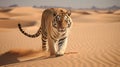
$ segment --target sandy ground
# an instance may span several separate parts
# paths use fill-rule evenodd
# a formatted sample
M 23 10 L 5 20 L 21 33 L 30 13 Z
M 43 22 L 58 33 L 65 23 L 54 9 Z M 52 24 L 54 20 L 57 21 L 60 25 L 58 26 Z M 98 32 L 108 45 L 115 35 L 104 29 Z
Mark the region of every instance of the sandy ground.
M 19 30 L 17 26 L 18 23 L 21 23 L 24 28 L 25 31 L 32 34 L 33 33 L 35 33 L 38 29 L 40 25 L 41 16 L 42 12 L 45 9 L 40 9 L 29 7 L 16 7 L 9 10 L 3 11 L 5 10 L 0 9 L 0 67 L 120 67 L 120 10 L 117 11 L 108 15 L 106 11 L 101 11 L 83 10 L 73 10 L 72 13 L 73 25 L 70 32 L 68 44 L 65 55 L 61 57 L 56 57 L 54 58 L 48 57 L 49 53 L 42 52 L 41 49 L 41 36 L 36 38 L 30 38 L 23 35 Z

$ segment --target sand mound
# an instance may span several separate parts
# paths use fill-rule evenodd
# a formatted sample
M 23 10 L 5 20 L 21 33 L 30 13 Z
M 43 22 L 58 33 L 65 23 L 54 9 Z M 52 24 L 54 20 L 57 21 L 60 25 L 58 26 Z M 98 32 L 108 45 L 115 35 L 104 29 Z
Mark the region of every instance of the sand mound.
M 22 27 L 26 27 L 27 25 L 27 27 L 29 26 L 33 26 L 38 23 L 35 21 L 28 21 L 16 20 L 12 20 L 8 18 L 2 18 L 4 19 L 0 20 L 0 28 L 18 28 L 18 23 L 21 23 L 22 25 Z
M 21 26 L 33 26 L 38 23 L 40 23 L 41 15 L 41 10 L 40 9 L 36 9 L 31 7 L 17 7 L 13 8 L 10 12 L 5 13 L 7 12 L 1 12 L 0 15 L 0 28 L 17 28 L 17 24 L 20 23 L 23 25 Z
M 34 13 L 32 14 L 39 12 L 40 14 L 41 10 L 36 9 L 38 8 L 28 7 L 17 7 L 15 8 L 11 11 L 10 12 L 10 13 L 14 13 L 25 14 L 31 14 Z M 21 10 L 22 10 L 22 11 L 21 12 Z
M 118 10 L 113 13 L 116 15 L 120 15 L 120 10 Z
M 29 7 L 17 7 L 19 8 L 14 8 L 13 10 L 9 12 L 9 15 L 12 16 L 11 19 L 16 19 L 24 20 L 33 21 L 37 21 L 41 19 L 42 11 L 40 9 Z M 22 11 L 21 12 L 21 10 L 22 10 Z M 16 16 L 15 17 L 15 15 L 16 15 Z M 23 19 L 23 18 L 24 18 L 25 19 Z
M 13 9 L 11 8 L 2 8 L 1 7 L 0 12 L 9 12 Z
M 0 11 L 0 18 L 9 18 L 9 15 L 8 15 L 4 13 L 1 13 Z

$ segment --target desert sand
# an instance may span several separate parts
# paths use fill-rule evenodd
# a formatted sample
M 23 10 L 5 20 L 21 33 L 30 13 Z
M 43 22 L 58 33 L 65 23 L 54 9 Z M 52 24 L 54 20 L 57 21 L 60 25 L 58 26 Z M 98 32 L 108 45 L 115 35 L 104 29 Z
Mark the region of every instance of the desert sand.
M 0 67 L 120 67 L 120 10 L 114 12 L 109 14 L 105 11 L 96 11 L 98 12 L 91 10 L 72 10 L 72 13 L 71 18 L 73 19 L 73 23 L 72 27 L 70 31 L 68 45 L 64 56 L 58 57 L 49 57 L 49 53 L 43 52 L 41 50 L 41 36 L 40 36 L 36 38 L 30 38 L 26 36 L 23 35 L 19 30 L 17 26 L 18 23 L 21 23 L 25 31 L 32 34 L 36 32 L 38 29 L 40 25 L 41 16 L 44 9 L 28 7 L 16 7 L 6 10 L 0 9 Z

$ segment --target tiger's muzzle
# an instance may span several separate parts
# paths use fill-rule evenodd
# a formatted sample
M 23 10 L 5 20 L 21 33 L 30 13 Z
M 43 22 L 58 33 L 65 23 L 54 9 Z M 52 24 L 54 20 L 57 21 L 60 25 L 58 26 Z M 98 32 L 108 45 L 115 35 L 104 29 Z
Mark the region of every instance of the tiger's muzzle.
M 58 32 L 65 32 L 66 30 L 66 28 L 60 28 L 59 27 Z

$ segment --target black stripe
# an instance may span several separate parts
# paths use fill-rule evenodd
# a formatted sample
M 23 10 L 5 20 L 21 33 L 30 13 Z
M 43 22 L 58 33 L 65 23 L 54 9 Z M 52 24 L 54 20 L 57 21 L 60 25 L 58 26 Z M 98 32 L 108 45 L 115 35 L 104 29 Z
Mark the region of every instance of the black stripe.
M 47 46 L 45 45 L 42 46 L 43 48 Z
M 61 39 L 60 38 L 58 45 L 60 48 L 64 42 L 64 40 L 67 38 L 65 37 Z
M 47 35 L 42 34 L 42 38 L 47 39 Z
M 63 36 L 67 35 L 66 34 L 66 32 L 61 35 Z
M 63 44 L 64 42 L 65 41 L 61 41 L 60 43 L 59 41 L 59 44 Z
M 47 32 L 42 32 L 42 36 L 46 38 L 47 34 Z
M 42 38 L 42 41 L 45 42 L 47 41 Z
M 46 45 L 46 42 L 42 42 L 43 45 Z
M 64 40 L 67 38 L 65 37 L 61 39 L 58 41 Z
M 57 40 L 51 36 L 50 36 L 52 40 L 54 40 L 55 43 Z

